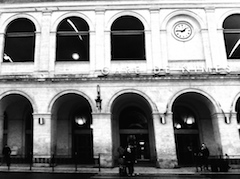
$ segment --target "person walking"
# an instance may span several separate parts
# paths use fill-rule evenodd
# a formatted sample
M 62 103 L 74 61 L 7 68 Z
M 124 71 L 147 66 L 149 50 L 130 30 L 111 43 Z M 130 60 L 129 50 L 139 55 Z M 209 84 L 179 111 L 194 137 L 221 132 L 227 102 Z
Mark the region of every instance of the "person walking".
M 11 151 L 10 147 L 6 144 L 3 149 L 2 152 L 4 161 L 5 161 L 8 167 L 9 170 L 10 167 L 10 162 L 11 158 L 10 160 Z

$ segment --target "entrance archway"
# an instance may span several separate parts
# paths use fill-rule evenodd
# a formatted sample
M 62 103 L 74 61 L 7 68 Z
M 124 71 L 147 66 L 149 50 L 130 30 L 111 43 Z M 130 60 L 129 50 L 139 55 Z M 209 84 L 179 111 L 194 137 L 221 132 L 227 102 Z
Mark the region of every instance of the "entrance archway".
M 118 155 L 117 150 L 119 146 L 125 148 L 127 144 L 129 136 L 134 136 L 136 141 L 137 153 L 137 159 L 139 163 L 149 163 L 156 159 L 155 152 L 154 134 L 153 129 L 152 115 L 152 111 L 150 106 L 146 99 L 139 95 L 134 93 L 125 93 L 116 98 L 113 104 L 112 111 L 112 117 L 113 139 L 113 150 L 114 158 L 117 159 Z
M 87 100 L 83 97 L 77 94 L 71 93 L 63 95 L 56 100 L 53 106 L 52 113 L 54 121 L 53 128 L 53 151 L 56 157 L 70 158 L 74 159 L 78 159 L 78 163 L 86 164 L 87 163 L 93 163 L 93 137 L 91 125 L 92 123 L 92 114 L 91 116 L 92 111 L 90 106 Z
M 218 120 L 213 118 L 215 113 L 214 106 L 208 98 L 203 95 L 199 93 L 193 92 L 188 92 L 179 96 L 174 102 L 172 108 L 173 116 L 173 120 L 175 139 L 177 155 L 179 165 L 192 165 L 194 162 L 194 154 L 199 148 L 201 143 L 206 143 L 210 151 L 211 155 L 217 155 L 216 151 L 219 150 L 219 144 L 218 142 L 220 138 L 217 125 L 214 124 L 214 120 Z
M 0 102 L 1 110 L 1 116 L 3 116 L 2 123 L 1 121 L 3 131 L 2 142 L 2 146 L 6 144 L 8 144 L 12 151 L 11 155 L 21 157 L 27 159 L 30 157 L 33 151 L 33 109 L 31 104 L 29 100 L 25 97 L 19 94 L 11 94 L 2 98 Z

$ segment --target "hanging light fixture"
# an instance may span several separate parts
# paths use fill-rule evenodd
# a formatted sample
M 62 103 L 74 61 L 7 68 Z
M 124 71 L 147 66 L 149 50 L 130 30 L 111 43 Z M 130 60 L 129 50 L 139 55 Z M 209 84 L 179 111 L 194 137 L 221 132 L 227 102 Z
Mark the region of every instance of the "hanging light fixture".
M 102 101 L 100 93 L 100 87 L 101 86 L 97 85 L 97 98 L 95 99 L 96 103 L 96 106 L 99 111 L 101 111 L 101 103 Z
M 184 121 L 186 124 L 191 125 L 195 123 L 195 118 L 193 116 L 189 116 L 185 118 Z
M 76 124 L 78 124 L 80 126 L 84 125 L 86 122 L 87 121 L 85 117 L 80 116 L 76 116 L 75 119 Z

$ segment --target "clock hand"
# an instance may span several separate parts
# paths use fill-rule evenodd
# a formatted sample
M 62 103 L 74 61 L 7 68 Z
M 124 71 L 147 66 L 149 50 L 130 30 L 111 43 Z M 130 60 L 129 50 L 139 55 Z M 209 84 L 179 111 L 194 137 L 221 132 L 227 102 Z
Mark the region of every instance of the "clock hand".
M 187 28 L 186 28 L 182 30 L 176 30 L 176 32 L 185 32 Z

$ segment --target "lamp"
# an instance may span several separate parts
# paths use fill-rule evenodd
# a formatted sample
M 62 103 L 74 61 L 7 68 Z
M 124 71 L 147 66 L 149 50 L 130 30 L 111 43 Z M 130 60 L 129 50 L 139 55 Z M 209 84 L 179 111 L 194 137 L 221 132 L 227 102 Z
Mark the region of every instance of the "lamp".
M 189 116 L 186 116 L 183 118 L 185 123 L 188 125 L 193 125 L 195 122 L 195 118 L 191 115 L 187 115 Z
M 81 126 L 85 124 L 86 122 L 86 118 L 78 116 L 75 117 L 75 122 L 79 125 Z
M 45 123 L 44 118 L 38 118 L 38 121 L 39 125 L 43 125 Z
M 162 124 L 166 124 L 166 120 L 167 112 L 164 112 L 166 113 L 162 113 L 164 114 L 160 116 L 160 120 Z
M 99 111 L 101 111 L 101 103 L 102 101 L 100 93 L 100 87 L 101 86 L 97 85 L 97 98 L 95 99 L 96 103 L 96 106 Z

